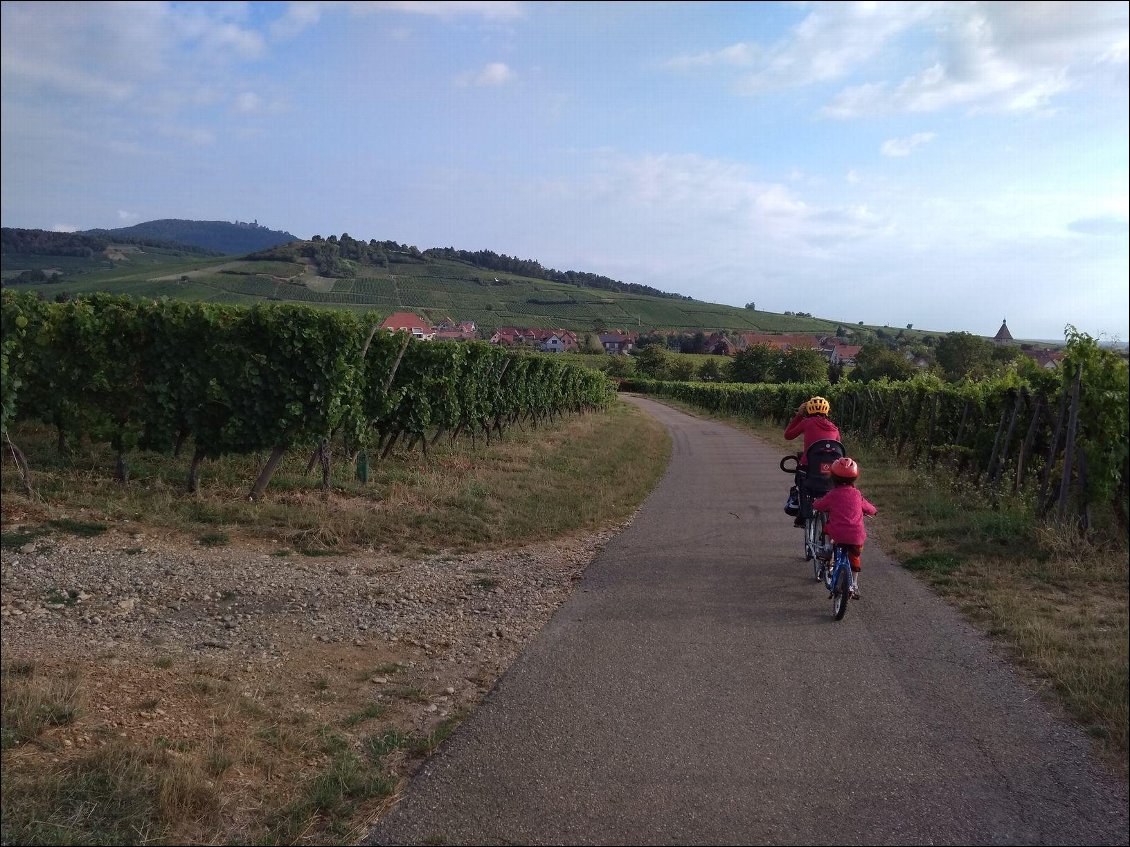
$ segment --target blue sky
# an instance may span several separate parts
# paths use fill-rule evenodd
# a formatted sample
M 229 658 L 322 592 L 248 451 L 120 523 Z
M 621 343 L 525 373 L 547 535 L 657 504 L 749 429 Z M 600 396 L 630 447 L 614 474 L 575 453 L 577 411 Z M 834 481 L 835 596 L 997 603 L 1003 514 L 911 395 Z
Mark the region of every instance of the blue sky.
M 1062 339 L 1066 323 L 1099 338 L 1128 340 L 1128 3 L 561 3 L 409 2 L 189 3 L 2 3 L 2 225 L 64 230 L 124 226 L 153 219 L 250 220 L 303 237 L 331 234 L 510 254 L 560 270 L 588 271 L 720 303 L 872 323 L 993 335 L 1004 317 L 1017 338 Z

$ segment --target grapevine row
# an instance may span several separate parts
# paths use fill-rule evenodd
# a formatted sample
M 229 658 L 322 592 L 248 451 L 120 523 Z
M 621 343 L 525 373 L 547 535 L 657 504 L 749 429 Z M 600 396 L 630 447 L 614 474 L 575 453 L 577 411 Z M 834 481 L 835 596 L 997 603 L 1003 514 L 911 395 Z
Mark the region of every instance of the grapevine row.
M 101 294 L 60 303 L 42 301 L 32 294 L 4 291 L 2 319 L 3 429 L 14 419 L 36 419 L 55 426 L 61 448 L 80 436 L 111 445 L 118 457 L 117 476 L 125 480 L 127 452 L 135 448 L 178 453 L 186 443 L 194 445 L 188 485 L 194 487 L 200 461 L 232 454 L 271 453 L 250 495 L 259 497 L 283 453 L 294 448 L 316 448 L 325 461 L 330 439 L 338 435 L 354 454 L 374 446 L 387 453 L 398 440 L 425 447 L 442 435 L 500 433 L 519 420 L 538 422 L 566 413 L 605 407 L 612 397 L 606 376 L 572 364 L 507 351 L 485 343 L 423 342 L 378 329 L 375 317 L 286 304 L 245 307 L 166 301 L 144 301 Z

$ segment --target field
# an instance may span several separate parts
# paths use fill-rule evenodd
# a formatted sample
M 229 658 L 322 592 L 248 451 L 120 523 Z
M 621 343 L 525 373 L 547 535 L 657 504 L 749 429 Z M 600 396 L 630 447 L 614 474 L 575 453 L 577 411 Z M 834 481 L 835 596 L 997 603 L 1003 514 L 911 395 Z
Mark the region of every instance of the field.
M 421 262 L 362 267 L 355 278 L 333 279 L 312 276 L 312 269 L 293 263 L 277 261 L 262 262 L 172 257 L 147 248 L 149 253 L 129 253 L 112 268 L 105 268 L 106 260 L 67 260 L 59 257 L 5 256 L 5 272 L 13 275 L 22 269 L 58 267 L 69 274 L 62 282 L 35 286 L 48 298 L 65 291 L 71 295 L 99 292 L 249 305 L 265 301 L 302 303 L 332 308 L 371 310 L 383 315 L 400 310 L 414 311 L 434 323 L 450 318 L 491 329 L 501 326 L 558 328 L 584 332 L 600 328 L 645 331 L 658 328 L 686 331 L 831 332 L 839 325 L 835 320 L 792 316 L 685 299 L 656 297 L 586 288 L 486 270 L 460 261 L 440 259 Z M 90 272 L 77 273 L 83 261 Z

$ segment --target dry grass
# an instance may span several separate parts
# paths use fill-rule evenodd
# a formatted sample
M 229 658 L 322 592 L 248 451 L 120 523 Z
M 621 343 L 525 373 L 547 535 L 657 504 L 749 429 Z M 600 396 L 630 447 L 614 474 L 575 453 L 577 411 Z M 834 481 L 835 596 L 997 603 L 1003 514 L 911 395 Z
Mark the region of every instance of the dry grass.
M 397 452 L 372 464 L 367 485 L 354 479 L 352 467 L 335 465 L 332 491 L 321 491 L 317 474 L 305 475 L 308 454 L 292 453 L 281 464 L 263 501 L 251 503 L 246 496 L 257 471 L 255 457 L 233 457 L 209 464 L 202 473 L 201 491 L 192 497 L 181 490 L 186 461 L 143 452 L 131 457 L 131 481 L 124 486 L 112 480 L 112 456 L 103 448 L 87 446 L 70 458 L 58 457 L 48 428 L 27 426 L 16 435 L 32 466 L 40 501 L 25 498 L 11 462 L 4 463 L 2 485 L 8 531 L 19 512 L 22 533 L 63 517 L 89 525 L 135 523 L 198 543 L 225 544 L 242 537 L 277 542 L 284 548 L 308 552 L 370 549 L 412 554 L 446 548 L 464 552 L 548 539 L 625 519 L 656 482 L 670 450 L 663 427 L 627 404 L 615 403 L 609 411 L 566 417 L 550 427 L 512 427 L 502 439 L 437 443 L 427 454 Z
M 40 652 L 17 657 L 6 643 L 3 694 L 3 844 L 318 844 L 357 843 L 410 771 L 442 741 L 463 716 L 457 707 L 446 716 L 425 711 L 438 695 L 424 650 L 403 641 L 381 647 L 303 643 L 280 663 L 209 659 L 165 645 L 135 645 L 84 660 L 82 665 Z M 350 549 L 420 552 L 499 549 L 612 526 L 626 519 L 652 488 L 666 466 L 670 443 L 662 426 L 633 407 L 619 403 L 606 413 L 566 418 L 550 428 L 512 430 L 502 441 L 437 445 L 427 456 L 396 454 L 372 467 L 369 484 L 339 479 L 328 494 L 302 475 L 308 456 L 290 456 L 260 504 L 245 501 L 255 468 L 253 458 L 214 463 L 204 474 L 201 494 L 181 493 L 177 462 L 144 453 L 134 457 L 131 481 L 123 486 L 110 480 L 111 457 L 91 448 L 67 461 L 54 456 L 49 432 L 25 429 L 19 441 L 31 458 L 42 501 L 23 498 L 10 464 L 3 467 L 3 541 L 6 549 L 33 542 L 41 552 L 57 534 L 97 526 L 140 531 L 189 544 L 247 544 L 292 556 Z M 452 666 L 453 682 L 487 690 L 494 678 L 476 679 L 482 671 Z

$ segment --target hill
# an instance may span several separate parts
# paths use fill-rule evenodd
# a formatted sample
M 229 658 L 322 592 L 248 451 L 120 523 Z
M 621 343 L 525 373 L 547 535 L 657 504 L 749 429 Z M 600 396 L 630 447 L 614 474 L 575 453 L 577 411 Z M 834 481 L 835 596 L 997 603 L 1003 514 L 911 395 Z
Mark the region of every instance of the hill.
M 412 311 L 435 324 L 444 320 L 473 321 L 485 332 L 505 326 L 570 329 L 581 333 L 617 329 L 644 331 L 831 333 L 844 326 L 859 340 L 872 336 L 882 337 L 890 329 L 799 313 L 775 313 L 706 302 L 589 273 L 546 269 L 535 261 L 483 251 L 472 252 L 444 248 L 420 249 L 390 241 L 360 241 L 345 235 L 299 241 L 285 232 L 274 236 L 288 240 L 221 261 L 201 255 L 202 249 L 172 243 L 158 236 L 188 237 L 192 229 L 265 234 L 273 232 L 255 224 L 188 221 L 156 221 L 136 227 L 71 234 L 76 255 L 40 255 L 3 251 L 4 283 L 34 284 L 45 297 L 101 292 L 249 305 L 263 301 L 290 302 L 376 312 L 382 316 L 398 311 Z M 913 339 L 927 336 L 930 330 L 908 328 L 897 332 Z M 109 244 L 101 253 L 85 249 L 91 239 Z M 29 230 L 49 243 L 55 234 Z M 117 243 L 130 237 L 137 242 L 131 245 Z
M 154 239 L 202 248 L 224 255 L 243 255 L 300 239 L 288 232 L 272 230 L 252 222 L 202 221 L 171 219 L 161 219 L 147 222 L 124 228 L 88 230 L 78 234 L 105 237 L 115 241 L 126 241 L 134 239 Z
M 119 264 L 114 268 L 68 276 L 36 286 L 46 296 L 100 292 L 251 305 L 263 301 L 290 302 L 376 312 L 383 315 L 402 310 L 413 311 L 436 324 L 446 318 L 475 322 L 481 329 L 492 330 L 501 326 L 563 328 L 585 333 L 606 328 L 688 331 L 832 332 L 839 322 L 807 316 L 778 314 L 703 302 L 682 296 L 588 287 L 578 283 L 585 275 L 574 275 L 574 282 L 559 282 L 501 270 L 490 270 L 462 259 L 437 257 L 413 248 L 385 251 L 384 257 L 346 258 L 328 246 L 334 242 L 312 240 L 223 262 L 186 256 L 170 257 L 166 264 Z

